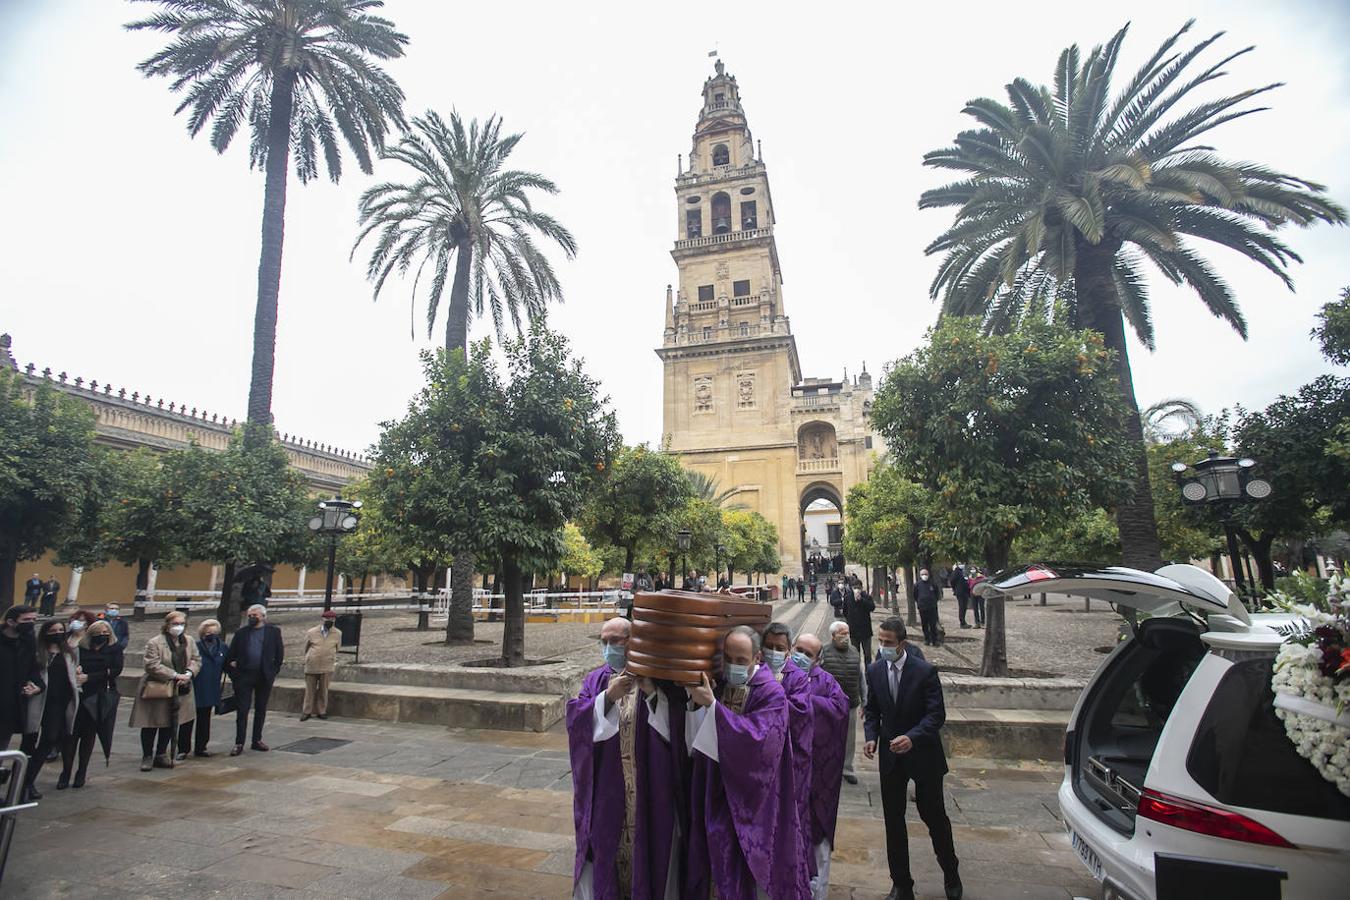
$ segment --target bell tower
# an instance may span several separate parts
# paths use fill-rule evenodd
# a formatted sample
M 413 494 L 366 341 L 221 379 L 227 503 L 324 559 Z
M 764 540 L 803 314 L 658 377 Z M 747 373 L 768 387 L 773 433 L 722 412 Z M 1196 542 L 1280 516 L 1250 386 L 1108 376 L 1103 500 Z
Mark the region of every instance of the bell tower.
M 665 327 L 659 354 L 665 365 L 664 436 L 669 449 L 679 451 L 726 445 L 737 432 L 753 428 L 764 438 L 764 430 L 787 425 L 786 410 L 779 408 L 801 377 L 796 345 L 784 307 L 782 277 L 774 235 L 774 211 L 766 169 L 747 122 L 737 81 L 718 59 L 714 73 L 703 85 L 701 106 L 686 167 L 682 163 L 675 182 L 676 238 L 671 252 L 678 269 L 678 285 L 667 287 Z

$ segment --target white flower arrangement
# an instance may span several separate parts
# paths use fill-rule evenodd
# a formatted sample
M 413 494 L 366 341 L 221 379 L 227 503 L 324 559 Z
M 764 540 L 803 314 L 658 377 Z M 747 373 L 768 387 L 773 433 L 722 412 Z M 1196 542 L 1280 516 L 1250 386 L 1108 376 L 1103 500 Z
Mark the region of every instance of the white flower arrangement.
M 1310 761 L 1321 775 L 1336 786 L 1343 795 L 1350 796 L 1350 694 L 1350 662 L 1343 659 L 1347 642 L 1346 616 L 1350 585 L 1338 577 L 1331 579 L 1326 609 L 1285 601 L 1279 604 L 1303 620 L 1279 651 L 1273 668 L 1272 687 L 1276 695 L 1276 713 L 1299 754 Z

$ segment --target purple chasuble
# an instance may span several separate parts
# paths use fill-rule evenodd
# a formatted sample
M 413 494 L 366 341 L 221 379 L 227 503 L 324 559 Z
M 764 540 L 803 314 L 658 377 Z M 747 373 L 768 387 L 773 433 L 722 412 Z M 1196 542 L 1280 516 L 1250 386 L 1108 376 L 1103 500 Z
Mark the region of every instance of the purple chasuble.
M 813 735 L 811 795 L 811 822 L 810 841 L 813 848 L 826 838 L 833 848 L 842 778 L 849 716 L 848 698 L 832 675 L 816 665 L 807 675 L 811 686 L 814 724 Z
M 567 703 L 566 716 L 573 781 L 576 852 L 574 867 L 574 885 L 579 879 L 588 857 L 593 865 L 593 884 L 595 900 L 608 900 L 622 896 L 617 880 L 616 860 L 625 811 L 624 781 L 618 734 L 597 744 L 594 740 L 594 706 L 596 697 L 604 693 L 614 672 L 605 664 L 585 675 L 579 695 Z M 682 765 L 668 745 L 650 728 L 644 696 L 636 686 L 634 769 L 636 786 L 635 821 L 633 825 L 633 873 L 632 896 L 636 900 L 663 897 L 677 805 L 675 796 L 676 776 L 673 770 Z M 672 723 L 672 736 L 683 742 L 682 716 L 678 724 Z
M 785 662 L 780 683 L 784 689 L 789 708 L 789 740 L 792 754 L 795 797 L 800 823 L 799 827 L 803 846 L 802 864 L 805 868 L 807 881 L 816 874 L 814 856 L 806 843 L 811 833 L 811 789 L 813 742 L 813 714 L 812 689 L 808 676 L 789 659 Z
M 714 762 L 698 750 L 694 752 L 690 800 L 690 825 L 686 878 L 682 897 L 706 899 L 710 884 L 715 885 L 719 900 L 756 900 L 758 886 L 764 888 L 771 900 L 799 900 L 809 893 L 809 886 L 803 879 L 805 849 L 797 813 L 792 754 L 788 735 L 790 714 L 785 693 L 768 666 L 760 664 L 749 682 L 749 693 L 742 713 L 735 713 L 718 700 L 714 712 L 720 762 Z M 717 693 L 723 694 L 726 685 L 718 684 Z

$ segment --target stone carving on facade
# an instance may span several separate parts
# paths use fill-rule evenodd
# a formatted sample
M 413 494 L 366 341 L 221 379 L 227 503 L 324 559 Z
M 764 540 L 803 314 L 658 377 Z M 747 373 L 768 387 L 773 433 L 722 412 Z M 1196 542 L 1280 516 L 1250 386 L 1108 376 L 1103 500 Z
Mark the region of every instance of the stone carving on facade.
M 751 372 L 739 373 L 737 378 L 738 404 L 739 408 L 753 408 L 755 404 L 755 375 Z
M 711 412 L 713 405 L 713 381 L 711 376 L 699 376 L 694 379 L 694 412 Z
M 729 264 L 725 261 L 719 261 L 716 265 L 715 272 L 717 280 L 724 281 L 729 278 Z

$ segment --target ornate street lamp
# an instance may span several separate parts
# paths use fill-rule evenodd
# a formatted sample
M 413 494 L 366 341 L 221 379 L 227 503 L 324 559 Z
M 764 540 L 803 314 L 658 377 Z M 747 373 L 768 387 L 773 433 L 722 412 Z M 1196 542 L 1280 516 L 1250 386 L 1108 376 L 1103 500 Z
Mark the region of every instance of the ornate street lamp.
M 308 526 L 314 533 L 330 535 L 330 550 L 328 564 L 324 606 L 324 610 L 331 609 L 334 583 L 336 547 L 338 537 L 350 533 L 356 529 L 360 519 L 358 511 L 362 505 L 361 501 L 345 501 L 338 493 L 330 500 L 320 501 L 318 505 L 319 514 L 309 519 Z
M 1245 586 L 1233 517 L 1234 508 L 1239 504 L 1263 500 L 1272 494 L 1272 486 L 1267 480 L 1254 477 L 1255 459 L 1220 456 L 1216 451 L 1209 451 L 1207 458 L 1190 465 L 1178 461 L 1170 465 L 1180 487 L 1183 501 L 1188 506 L 1209 506 L 1218 509 L 1224 528 L 1236 584 L 1241 594 Z
M 677 546 L 681 553 L 682 580 L 682 585 L 687 582 L 688 577 L 687 564 L 687 552 L 690 546 L 692 535 L 690 531 L 686 529 L 681 529 L 677 534 Z

